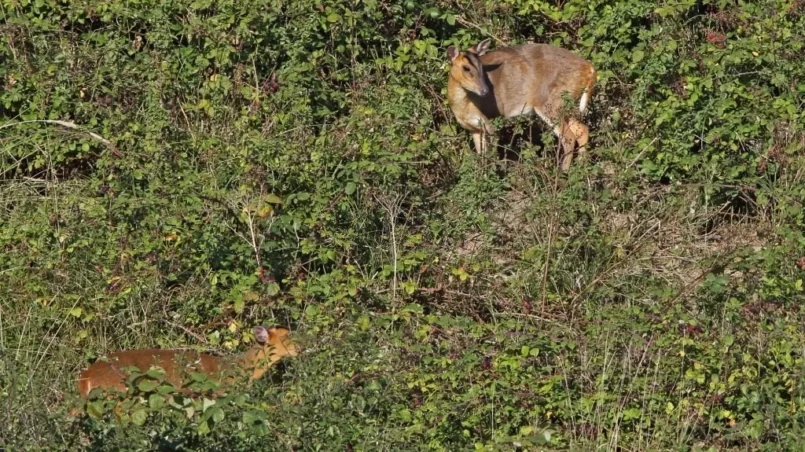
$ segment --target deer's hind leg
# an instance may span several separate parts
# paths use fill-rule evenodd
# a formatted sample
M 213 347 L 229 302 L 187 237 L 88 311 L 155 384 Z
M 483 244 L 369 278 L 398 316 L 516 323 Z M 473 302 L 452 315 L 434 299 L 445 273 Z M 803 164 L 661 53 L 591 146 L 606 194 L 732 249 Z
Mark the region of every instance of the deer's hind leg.
M 558 126 L 554 127 L 554 132 L 560 139 L 562 151 L 561 164 L 561 168 L 563 172 L 567 172 L 572 164 L 575 147 L 577 143 L 577 137 L 574 132 L 574 128 L 570 120 L 562 121 L 562 123 Z
M 577 151 L 579 157 L 583 156 L 587 149 L 587 145 L 589 141 L 589 127 L 577 119 L 573 118 L 568 118 L 568 127 L 572 132 L 576 139 Z
M 551 111 L 545 112 L 535 109 L 538 116 L 547 124 L 551 127 L 555 135 L 559 138 L 562 154 L 560 158 L 562 170 L 566 172 L 571 166 L 577 145 L 579 150 L 579 155 L 585 151 L 584 146 L 586 146 L 589 139 L 589 128 L 574 117 L 564 115 L 557 107 Z M 552 117 L 560 118 L 553 121 Z

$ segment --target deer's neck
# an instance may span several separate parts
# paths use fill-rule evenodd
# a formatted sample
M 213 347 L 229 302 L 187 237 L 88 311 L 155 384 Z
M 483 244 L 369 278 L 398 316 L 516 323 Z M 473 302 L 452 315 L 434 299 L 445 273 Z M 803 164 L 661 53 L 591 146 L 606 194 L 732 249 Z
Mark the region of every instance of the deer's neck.
M 462 86 L 450 75 L 448 82 L 448 99 L 450 103 L 452 108 L 462 107 L 468 100 L 468 96 L 466 92 Z
M 267 352 L 266 347 L 256 346 L 249 349 L 238 358 L 235 364 L 241 369 L 244 375 L 248 375 L 250 382 L 260 378 L 279 358 L 276 354 Z

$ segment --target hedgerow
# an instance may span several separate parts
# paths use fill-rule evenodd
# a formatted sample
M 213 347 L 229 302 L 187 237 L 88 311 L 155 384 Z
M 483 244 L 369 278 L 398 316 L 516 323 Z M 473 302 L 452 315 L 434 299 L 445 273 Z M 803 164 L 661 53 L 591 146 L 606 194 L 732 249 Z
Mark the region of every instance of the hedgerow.
M 0 444 L 6 448 L 358 450 L 665 449 L 696 450 L 797 449 L 803 424 L 803 278 L 805 271 L 803 152 L 805 145 L 805 3 L 799 0 L 648 2 L 506 0 L 465 3 L 442 1 L 120 1 L 3 0 L 0 4 L 0 178 Z M 564 176 L 555 163 L 556 140 L 546 128 L 530 120 L 499 120 L 500 151 L 478 156 L 446 104 L 447 46 L 467 47 L 491 36 L 494 48 L 531 41 L 559 44 L 592 61 L 600 76 L 592 102 L 590 155 Z M 132 387 L 127 399 L 80 401 L 75 385 L 79 370 L 109 351 L 142 347 L 195 347 L 228 354 L 248 346 L 250 326 L 263 322 L 289 326 L 306 353 L 285 361 L 260 382 L 220 398 L 171 395 L 158 383 Z

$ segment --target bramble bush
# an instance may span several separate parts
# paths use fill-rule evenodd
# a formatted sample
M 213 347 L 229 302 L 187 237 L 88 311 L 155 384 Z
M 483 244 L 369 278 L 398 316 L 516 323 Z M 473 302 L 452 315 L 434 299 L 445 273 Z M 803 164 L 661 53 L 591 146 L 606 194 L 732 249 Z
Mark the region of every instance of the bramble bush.
M 805 145 L 805 4 L 801 0 L 648 2 L 508 0 L 467 3 L 443 1 L 123 1 L 1 0 L 0 5 L 0 175 L 0 444 L 5 448 L 90 449 L 500 450 L 587 449 L 773 450 L 798 448 L 804 419 L 802 314 L 805 242 L 803 149 Z M 490 36 L 494 47 L 531 41 L 560 44 L 591 60 L 600 74 L 592 106 L 590 157 L 562 176 L 555 164 L 556 141 L 545 127 L 523 119 L 500 120 L 502 153 L 477 156 L 446 105 L 447 45 L 467 47 Z M 196 347 L 228 354 L 247 346 L 249 327 L 260 322 L 288 325 L 306 353 L 284 361 L 260 382 L 222 397 L 179 395 L 152 370 L 121 397 L 80 402 L 75 385 L 79 371 L 108 351 L 139 347 Z

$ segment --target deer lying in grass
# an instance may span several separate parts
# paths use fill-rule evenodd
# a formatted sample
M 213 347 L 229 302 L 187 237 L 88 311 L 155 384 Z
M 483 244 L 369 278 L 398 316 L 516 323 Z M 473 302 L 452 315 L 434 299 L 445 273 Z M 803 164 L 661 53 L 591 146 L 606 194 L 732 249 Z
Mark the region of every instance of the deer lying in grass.
M 153 349 L 120 351 L 109 355 L 108 360 L 98 360 L 81 373 L 78 382 L 78 391 L 84 399 L 88 398 L 91 391 L 96 388 L 106 391 L 112 389 L 122 392 L 126 392 L 129 374 L 126 369 L 134 368 L 145 374 L 152 366 L 164 369 L 165 380 L 178 389 L 185 390 L 183 386 L 184 377 L 193 372 L 198 372 L 222 383 L 231 384 L 235 379 L 248 377 L 249 382 L 259 379 L 272 365 L 285 356 L 297 356 L 297 346 L 288 339 L 289 330 L 282 328 L 267 328 L 263 326 L 256 326 L 254 332 L 257 342 L 253 347 L 241 355 L 227 358 L 220 358 L 204 353 L 182 350 L 167 350 Z
M 572 164 L 574 149 L 578 144 L 578 153 L 582 155 L 589 140 L 589 128 L 574 116 L 565 114 L 565 95 L 574 103 L 578 102 L 578 112 L 583 113 L 587 110 L 596 80 L 597 74 L 591 63 L 567 50 L 550 45 L 530 43 L 509 47 L 504 47 L 487 53 L 491 40 L 487 39 L 464 51 L 460 51 L 454 46 L 448 47 L 447 51 L 451 64 L 448 83 L 448 99 L 452 110 L 460 125 L 471 132 L 477 153 L 485 152 L 488 138 L 496 132 L 489 119 L 497 117 L 513 117 L 535 113 L 551 127 L 560 140 L 563 151 L 561 168 L 566 172 Z

